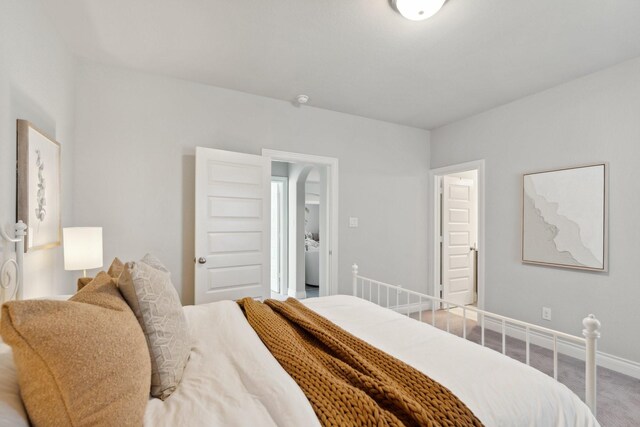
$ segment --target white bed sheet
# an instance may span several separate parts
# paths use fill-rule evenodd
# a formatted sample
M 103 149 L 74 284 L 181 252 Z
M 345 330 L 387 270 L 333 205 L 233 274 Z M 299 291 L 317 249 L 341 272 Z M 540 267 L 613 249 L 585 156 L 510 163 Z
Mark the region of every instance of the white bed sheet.
M 179 386 L 167 400 L 150 399 L 146 410 L 144 422 L 145 426 L 297 426 L 320 426 L 313 410 L 302 391 L 271 354 L 245 319 L 237 304 L 231 301 L 222 301 L 205 305 L 189 306 L 184 309 L 193 343 L 192 351 Z
M 28 419 L 21 399 L 16 369 L 13 359 L 11 348 L 0 339 L 0 427 L 29 427 Z
M 599 425 L 586 405 L 567 388 L 543 373 L 500 354 L 368 302 L 351 296 L 333 296 L 304 300 L 307 306 L 357 336 L 413 366 L 449 388 L 463 401 L 486 426 L 570 426 L 588 427 Z M 195 344 L 180 386 L 166 402 L 150 399 L 145 418 L 145 425 L 236 426 L 311 426 L 319 425 L 312 409 L 301 390 L 275 360 L 246 321 L 235 303 L 227 301 L 200 306 L 184 308 Z

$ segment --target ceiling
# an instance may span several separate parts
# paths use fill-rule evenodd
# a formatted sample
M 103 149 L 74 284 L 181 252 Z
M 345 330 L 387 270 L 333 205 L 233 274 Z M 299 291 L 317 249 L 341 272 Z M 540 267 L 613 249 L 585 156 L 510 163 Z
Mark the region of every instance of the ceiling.
M 309 95 L 313 106 L 428 129 L 434 128 L 640 55 L 640 0 L 448 0 L 440 12 L 426 21 L 415 22 L 404 19 L 390 7 L 387 0 L 41 0 L 72 51 L 82 57 L 103 63 L 156 73 L 289 101 L 301 93 Z

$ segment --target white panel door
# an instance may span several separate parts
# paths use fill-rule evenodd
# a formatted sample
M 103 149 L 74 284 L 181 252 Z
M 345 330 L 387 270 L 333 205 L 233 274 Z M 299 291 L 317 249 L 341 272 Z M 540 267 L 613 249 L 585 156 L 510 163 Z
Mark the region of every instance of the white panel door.
M 449 176 L 443 176 L 442 217 L 442 234 L 443 238 L 442 251 L 442 273 L 443 299 L 463 305 L 472 304 L 475 300 L 475 269 L 474 264 L 476 255 L 472 249 L 475 245 L 475 190 L 473 180 Z
M 270 297 L 270 211 L 271 163 L 268 157 L 196 147 L 195 220 L 195 304 L 201 304 L 221 300 L 236 299 L 244 297 L 265 298 Z

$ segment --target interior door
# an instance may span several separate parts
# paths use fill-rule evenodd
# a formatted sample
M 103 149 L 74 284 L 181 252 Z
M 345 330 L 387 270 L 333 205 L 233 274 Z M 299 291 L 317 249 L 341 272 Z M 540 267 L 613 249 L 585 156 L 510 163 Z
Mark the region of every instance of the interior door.
M 443 176 L 442 216 L 442 234 L 443 238 L 442 251 L 442 271 L 443 299 L 462 305 L 475 303 L 475 236 L 476 232 L 475 228 L 476 202 L 474 183 L 473 179 L 467 179 L 451 176 Z
M 270 157 L 196 147 L 195 220 L 195 304 L 246 297 L 265 298 L 270 297 L 270 210 L 271 166 Z

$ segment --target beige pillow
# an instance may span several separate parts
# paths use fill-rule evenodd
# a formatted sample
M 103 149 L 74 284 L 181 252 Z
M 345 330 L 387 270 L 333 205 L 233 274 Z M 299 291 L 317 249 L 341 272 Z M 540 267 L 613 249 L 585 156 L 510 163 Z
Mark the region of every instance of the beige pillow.
M 108 273 L 110 277 L 117 279 L 121 274 L 124 268 L 124 264 L 120 259 L 116 257 L 112 262 L 108 270 Z
M 120 275 L 123 269 L 124 265 L 120 260 L 116 257 L 113 261 L 107 273 L 111 277 L 117 279 Z M 77 291 L 79 291 L 91 282 L 95 278 L 86 277 L 82 277 L 77 279 Z
M 170 279 L 170 275 L 162 265 L 163 270 L 155 268 L 148 264 L 144 260 L 139 262 L 126 263 L 118 281 L 119 289 L 135 314 L 145 334 L 151 357 L 151 395 L 164 400 L 176 389 L 180 381 L 191 350 L 190 341 L 187 324 L 179 297 Z
M 144 335 L 134 315 L 120 293 L 111 277 L 102 271 L 96 278 L 68 301 L 35 300 L 13 301 L 3 305 L 0 332 L 4 341 L 12 347 L 23 401 L 32 424 L 39 426 L 138 426 L 142 424 L 147 403 L 150 380 L 150 361 Z

